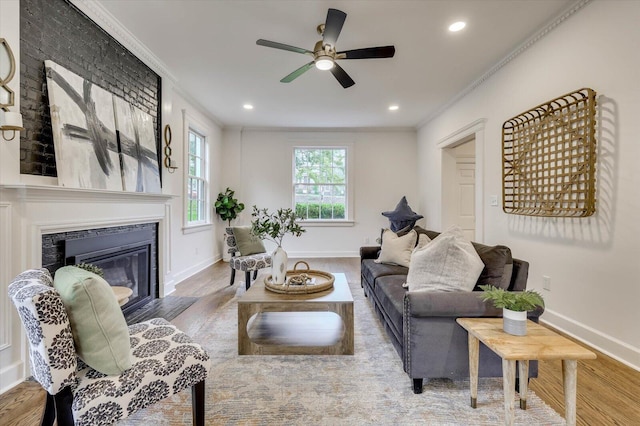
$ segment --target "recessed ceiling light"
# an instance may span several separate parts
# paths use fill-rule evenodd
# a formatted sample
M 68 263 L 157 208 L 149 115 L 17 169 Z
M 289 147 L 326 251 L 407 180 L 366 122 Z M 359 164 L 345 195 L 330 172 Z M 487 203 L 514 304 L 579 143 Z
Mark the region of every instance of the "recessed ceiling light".
M 467 22 L 459 21 L 452 24 L 448 27 L 449 31 L 453 32 L 457 32 L 465 28 Z
M 391 105 L 387 108 L 391 111 L 395 111 L 399 109 L 399 106 L 397 105 Z
M 244 103 L 243 108 L 247 110 L 251 110 L 254 109 L 254 106 L 250 104 L 245 104 Z

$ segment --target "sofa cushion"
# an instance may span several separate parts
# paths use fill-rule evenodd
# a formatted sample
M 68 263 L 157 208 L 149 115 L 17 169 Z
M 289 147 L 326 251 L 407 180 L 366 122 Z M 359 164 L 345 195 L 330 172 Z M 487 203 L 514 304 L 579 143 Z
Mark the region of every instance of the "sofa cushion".
M 474 290 L 480 291 L 479 285 L 489 284 L 506 290 L 509 288 L 513 267 L 513 260 L 510 249 L 504 245 L 489 246 L 478 243 L 472 243 L 476 251 L 485 265 L 483 270 L 476 284 Z
M 380 277 L 391 275 L 400 275 L 407 276 L 408 268 L 403 266 L 377 263 L 372 259 L 363 259 L 361 266 L 361 272 L 364 278 L 373 288 L 375 285 L 375 280 Z
M 435 239 L 440 233 L 435 231 L 427 230 L 417 225 L 412 229 L 415 230 L 418 235 L 422 234 L 427 235 L 430 239 L 431 240 Z
M 444 232 L 424 247 L 414 251 L 411 257 L 411 263 L 406 280 L 410 291 L 472 291 L 484 267 L 483 263 L 478 254 L 469 241 L 465 239 L 461 228 L 454 226 Z
M 412 226 L 407 226 L 403 228 L 396 231 L 392 231 L 398 236 L 403 236 L 410 232 L 412 230 Z M 378 244 L 382 244 L 383 237 L 386 230 L 389 230 L 389 228 L 381 228 L 380 233 L 380 237 L 376 240 Z
M 397 339 L 402 340 L 403 334 L 403 314 L 404 298 L 406 291 L 402 286 L 406 277 L 405 275 L 391 275 L 378 278 L 375 285 L 374 292 L 377 299 L 382 309 L 391 323 L 391 328 Z
M 490 284 L 505 289 L 509 287 L 513 271 L 513 260 L 511 250 L 507 247 L 502 245 L 490 246 L 475 242 L 471 242 L 473 246 L 483 262 L 485 266 L 474 288 L 475 291 L 480 291 L 479 285 Z M 419 235 L 425 234 L 432 240 L 436 238 L 441 233 L 425 229 L 419 226 L 413 228 Z
M 412 251 L 416 244 L 417 238 L 417 233 L 413 230 L 403 236 L 399 236 L 394 232 L 390 230 L 385 230 L 383 234 L 382 246 L 380 254 L 376 262 L 380 263 L 393 264 L 409 267 L 410 260 Z

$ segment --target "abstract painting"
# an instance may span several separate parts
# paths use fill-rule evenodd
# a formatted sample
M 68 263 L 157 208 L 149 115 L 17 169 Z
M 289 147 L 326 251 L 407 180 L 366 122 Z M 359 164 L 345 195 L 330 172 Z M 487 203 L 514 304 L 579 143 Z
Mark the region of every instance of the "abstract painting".
M 122 178 L 123 187 L 125 191 L 136 192 L 137 190 L 139 161 L 138 160 L 138 147 L 133 120 L 131 105 L 123 99 L 113 95 L 113 100 L 116 122 L 116 127 L 118 131 L 120 151 L 121 154 Z
M 118 152 L 112 94 L 70 71 L 51 61 L 47 60 L 45 64 L 58 178 L 59 186 L 99 189 L 122 191 L 123 187 Z
M 152 116 L 132 106 L 133 117 L 133 121 L 136 132 L 138 145 L 138 160 L 137 183 L 136 191 L 140 192 L 157 193 L 161 192 L 161 188 L 156 137 L 155 127 Z

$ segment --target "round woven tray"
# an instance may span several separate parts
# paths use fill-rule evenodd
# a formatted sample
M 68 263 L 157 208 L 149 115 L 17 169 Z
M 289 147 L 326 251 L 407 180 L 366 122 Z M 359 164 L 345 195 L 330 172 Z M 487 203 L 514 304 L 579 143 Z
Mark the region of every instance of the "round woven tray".
M 309 294 L 324 291 L 333 288 L 334 280 L 334 276 L 330 273 L 317 270 L 311 270 L 307 262 L 303 261 L 297 261 L 293 270 L 288 270 L 286 276 L 286 283 L 281 285 L 273 283 L 272 275 L 268 275 L 264 280 L 265 288 L 273 292 L 288 294 Z M 307 269 L 298 269 L 298 264 L 304 264 Z

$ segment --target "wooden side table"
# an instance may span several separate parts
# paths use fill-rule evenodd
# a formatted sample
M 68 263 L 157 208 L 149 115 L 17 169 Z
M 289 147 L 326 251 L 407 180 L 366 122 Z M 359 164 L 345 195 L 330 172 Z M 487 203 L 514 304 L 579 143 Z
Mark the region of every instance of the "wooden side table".
M 515 396 L 515 369 L 517 360 L 519 367 L 519 377 L 520 409 L 526 409 L 526 399 L 528 388 L 528 373 L 530 360 L 545 360 L 558 359 L 562 360 L 562 366 L 564 386 L 565 412 L 566 425 L 576 425 L 576 415 L 577 359 L 596 359 L 595 353 L 552 331 L 532 321 L 527 321 L 527 336 L 516 336 L 505 333 L 502 328 L 502 318 L 458 318 L 457 322 L 468 331 L 469 341 L 469 359 L 471 406 L 476 409 L 477 399 L 479 345 L 480 341 L 502 358 L 505 417 L 505 425 L 514 425 L 515 412 L 512 402 Z

